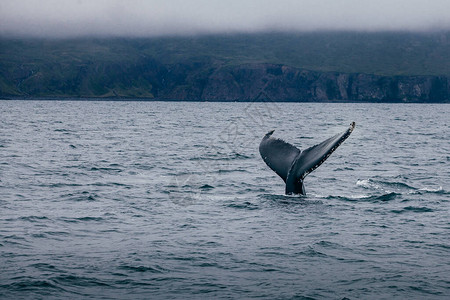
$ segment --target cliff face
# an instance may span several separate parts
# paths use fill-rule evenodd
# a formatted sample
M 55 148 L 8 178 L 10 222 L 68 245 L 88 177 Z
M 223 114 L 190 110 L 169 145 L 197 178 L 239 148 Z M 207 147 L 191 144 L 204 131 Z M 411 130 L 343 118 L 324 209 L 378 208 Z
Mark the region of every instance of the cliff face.
M 85 38 L 62 40 L 0 38 L 0 98 L 128 98 L 176 100 L 240 101 L 331 101 L 404 102 L 450 102 L 450 32 L 410 33 L 367 33 L 355 32 L 283 33 L 274 33 L 148 38 Z
M 356 73 L 320 72 L 273 64 L 247 64 L 236 66 L 215 65 L 210 62 L 184 64 L 164 65 L 148 57 L 133 64 L 99 64 L 89 63 L 77 66 L 54 66 L 50 69 L 33 69 L 33 66 L 19 66 L 10 74 L 0 74 L 0 97 L 73 97 L 138 98 L 169 100 L 237 101 L 351 101 L 384 102 L 450 102 L 450 79 L 446 76 L 384 76 Z
M 285 101 L 356 101 L 379 102 L 450 102 L 450 89 L 449 78 L 444 76 L 381 76 L 366 74 L 354 74 L 319 72 L 299 69 L 281 65 L 265 64 L 253 64 L 234 67 L 217 68 L 210 71 L 192 85 L 178 87 L 175 94 L 171 91 L 161 91 L 161 98 L 185 100 L 196 99 L 214 101 L 255 101 L 262 100 Z

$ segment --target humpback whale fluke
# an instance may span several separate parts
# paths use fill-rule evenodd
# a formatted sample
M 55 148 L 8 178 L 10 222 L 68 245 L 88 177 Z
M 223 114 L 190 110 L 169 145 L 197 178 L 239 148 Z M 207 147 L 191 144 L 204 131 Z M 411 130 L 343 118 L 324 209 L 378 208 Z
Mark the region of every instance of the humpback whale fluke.
M 305 189 L 303 183 L 304 178 L 310 173 L 320 166 L 350 135 L 355 126 L 355 122 L 352 122 L 347 130 L 303 151 L 288 143 L 280 139 L 272 138 L 273 130 L 267 133 L 262 140 L 259 147 L 260 154 L 267 165 L 281 177 L 285 181 L 286 185 L 285 194 L 301 194 L 305 195 Z

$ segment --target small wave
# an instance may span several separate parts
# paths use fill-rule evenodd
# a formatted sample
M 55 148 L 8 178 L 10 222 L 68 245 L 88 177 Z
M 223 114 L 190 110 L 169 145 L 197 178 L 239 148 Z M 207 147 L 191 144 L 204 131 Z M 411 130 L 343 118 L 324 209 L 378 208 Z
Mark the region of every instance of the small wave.
M 309 246 L 307 246 L 309 247 L 305 250 L 299 253 L 300 254 L 309 257 L 324 257 L 322 258 L 328 257 L 327 255 L 321 252 L 314 249 L 313 247 Z
M 209 184 L 205 184 L 201 186 L 200 189 L 205 190 L 214 189 L 214 186 L 208 185 Z
M 83 221 L 101 221 L 105 220 L 101 217 L 79 217 L 81 218 L 76 218 L 76 220 Z
M 71 130 L 63 128 L 58 128 L 53 131 L 57 132 L 70 132 Z
M 82 186 L 81 184 L 71 183 L 54 183 L 50 184 L 42 184 L 39 186 L 52 188 L 69 187 L 78 187 Z
M 440 186 L 436 188 L 427 187 L 421 188 L 416 191 L 419 193 L 427 193 L 444 194 L 448 194 L 448 192 L 443 189 L 442 186 Z
M 70 193 L 70 194 L 63 195 L 64 198 L 68 198 L 70 201 L 74 201 L 78 202 L 83 201 L 97 201 L 98 195 L 94 193 L 91 193 L 87 191 L 83 191 L 83 192 L 75 194 Z
M 366 199 L 366 200 L 373 201 L 390 201 L 395 199 L 399 196 L 401 196 L 401 194 L 393 192 L 389 193 L 377 196 L 371 196 L 367 198 Z
M 46 235 L 55 236 L 69 236 L 70 234 L 69 232 L 61 231 L 49 231 L 45 232 Z
M 325 248 L 339 249 L 343 249 L 346 248 L 342 245 L 334 242 L 323 240 L 320 241 L 315 243 L 314 245 L 319 246 Z
M 202 199 L 203 195 L 199 192 L 193 193 L 195 192 L 180 192 L 168 191 L 168 193 L 167 193 L 169 197 L 172 202 L 173 203 L 180 206 L 189 206 L 197 203 L 202 201 Z
M 162 273 L 166 270 L 165 269 L 159 266 L 149 267 L 151 266 L 137 266 L 123 265 L 119 267 L 119 269 L 124 270 L 135 272 L 141 272 L 158 273 Z
M 122 169 L 113 167 L 92 167 L 88 170 L 92 171 L 109 172 L 115 172 L 119 173 L 123 171 Z
M 3 236 L 4 239 L 8 239 L 21 240 L 25 241 L 26 239 L 24 237 L 13 234 L 14 235 Z
M 2 244 L 3 246 L 7 245 L 11 245 L 18 246 L 25 248 L 29 248 L 29 244 L 27 239 L 24 237 L 16 235 L 11 235 L 7 236 L 4 236 L 2 239 Z
M 215 155 L 209 155 L 207 156 L 203 156 L 190 158 L 189 160 L 192 161 L 205 161 L 203 160 L 210 161 L 221 161 L 226 160 L 229 158 L 227 157 Z
M 429 212 L 433 212 L 434 210 L 430 208 L 425 207 L 407 206 L 402 209 L 398 210 L 391 210 L 391 212 L 399 214 L 404 213 L 411 212 L 420 213 Z
M 127 184 L 116 182 L 103 182 L 105 183 L 100 182 L 96 182 L 94 183 L 88 184 L 89 186 L 102 187 L 107 187 L 116 186 L 130 188 L 133 186 Z
M 399 196 L 401 196 L 401 194 L 393 192 L 389 192 L 389 193 L 378 195 L 363 195 L 349 196 L 351 197 L 345 196 L 329 196 L 325 198 L 328 199 L 334 199 L 342 201 L 353 201 L 351 202 L 357 201 L 378 202 L 382 202 L 391 201 L 395 199 Z
M 35 233 L 30 235 L 34 238 L 47 238 L 47 235 L 43 233 Z
M 219 264 L 215 262 L 202 262 L 195 265 L 198 267 L 205 268 L 212 267 L 221 268 L 223 267 Z
M 242 154 L 235 152 L 233 154 L 228 157 L 228 159 L 250 159 L 253 157 L 251 156 L 250 156 Z
M 231 208 L 240 209 L 251 210 L 255 210 L 259 209 L 259 207 L 258 205 L 245 201 L 247 202 L 239 203 L 233 203 L 226 205 L 227 207 Z
M 109 285 L 97 279 L 93 278 L 76 276 L 74 275 L 61 275 L 56 277 L 50 278 L 53 282 L 67 286 L 67 285 L 78 286 L 85 286 L 83 287 L 90 286 L 109 286 Z
M 422 294 L 440 295 L 443 294 L 439 291 L 435 292 L 433 290 L 426 288 L 422 286 L 409 286 L 409 287 L 411 290 L 420 292 Z
M 202 156 L 198 156 L 190 158 L 189 160 L 194 161 L 201 161 L 205 160 L 216 161 L 237 160 L 244 160 L 254 158 L 251 156 L 242 154 L 234 152 L 230 154 L 218 153 L 216 153 L 206 154 Z
M 180 225 L 179 228 L 186 229 L 196 229 L 197 227 L 191 224 L 182 224 L 184 225 Z
M 37 222 L 41 220 L 48 220 L 48 218 L 44 216 L 28 216 L 26 217 L 20 217 L 19 220 L 33 222 Z
M 275 201 L 281 200 L 292 199 L 297 200 L 295 199 L 300 199 L 305 196 L 299 195 L 294 195 L 276 194 L 261 194 L 258 196 L 267 200 L 277 200 Z
M 435 247 L 444 249 L 445 250 L 450 250 L 450 245 L 448 244 L 426 244 L 426 246 L 435 248 Z
M 400 190 L 417 190 L 416 188 L 405 183 L 401 182 L 393 181 L 395 182 L 378 180 L 368 179 L 364 179 L 362 180 L 357 180 L 356 185 L 364 188 L 368 188 L 381 189 L 384 187 L 388 187 L 393 188 Z
M 348 167 L 341 167 L 334 169 L 334 171 L 354 171 L 354 168 Z
M 394 187 L 398 189 L 406 189 L 415 190 L 416 188 L 405 183 L 399 182 L 380 182 L 383 184 L 387 186 Z
M 267 194 L 260 194 L 259 197 L 264 198 L 262 199 L 267 200 L 274 205 L 287 205 L 299 206 L 314 205 L 321 204 L 324 202 L 320 201 L 324 198 L 322 198 L 319 200 L 316 199 L 316 197 L 313 197 L 301 195 L 293 195 Z
M 41 270 L 52 270 L 52 271 L 56 269 L 57 268 L 53 265 L 45 263 L 36 263 L 29 266 L 34 267 Z
M 365 179 L 363 180 L 357 180 L 356 185 L 359 186 L 366 188 L 377 187 L 377 186 L 372 183 L 370 179 Z
M 224 173 L 231 173 L 236 172 L 249 173 L 249 171 L 244 169 L 219 169 L 217 172 L 221 174 Z
M 69 223 L 87 222 L 90 221 L 99 222 L 105 220 L 101 217 L 80 217 L 78 218 L 61 218 L 62 221 Z
M 3 286 L 6 290 L 27 291 L 46 289 L 46 290 L 50 289 L 55 290 L 63 290 L 63 289 L 54 284 L 52 281 L 48 280 L 39 280 L 27 279 L 23 279 L 23 280 L 7 285 L 3 285 Z

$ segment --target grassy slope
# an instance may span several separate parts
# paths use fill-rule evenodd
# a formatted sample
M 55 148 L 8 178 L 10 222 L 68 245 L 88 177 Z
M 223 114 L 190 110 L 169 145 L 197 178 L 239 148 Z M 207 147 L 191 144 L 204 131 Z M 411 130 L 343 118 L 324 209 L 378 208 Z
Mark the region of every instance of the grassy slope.
M 177 38 L 155 39 L 153 44 L 147 40 L 135 40 L 130 43 L 135 49 L 152 56 L 165 63 L 173 63 L 188 59 L 201 60 L 202 57 L 211 57 L 221 62 L 232 64 L 238 64 L 260 62 L 278 63 L 312 70 L 325 71 L 333 71 L 353 73 L 365 73 L 383 75 L 450 75 L 450 33 L 435 33 L 429 34 L 407 33 L 366 33 L 344 32 L 342 33 L 304 33 L 295 34 L 281 33 L 246 35 L 211 36 L 192 38 Z

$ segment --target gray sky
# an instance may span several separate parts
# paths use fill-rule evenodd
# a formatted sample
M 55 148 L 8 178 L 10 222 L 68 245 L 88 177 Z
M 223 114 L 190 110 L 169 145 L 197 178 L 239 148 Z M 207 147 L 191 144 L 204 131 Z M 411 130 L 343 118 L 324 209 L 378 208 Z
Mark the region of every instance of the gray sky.
M 409 30 L 416 31 L 439 30 L 450 30 L 450 0 L 270 0 L 115 0 L 0 0 L 0 35 L 22 35 L 63 37 L 86 35 L 141 36 L 227 32 L 254 32 L 276 30 L 294 30 L 301 31 L 324 30 Z

